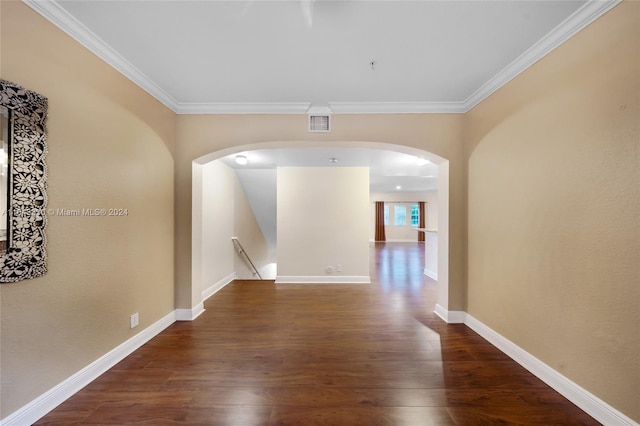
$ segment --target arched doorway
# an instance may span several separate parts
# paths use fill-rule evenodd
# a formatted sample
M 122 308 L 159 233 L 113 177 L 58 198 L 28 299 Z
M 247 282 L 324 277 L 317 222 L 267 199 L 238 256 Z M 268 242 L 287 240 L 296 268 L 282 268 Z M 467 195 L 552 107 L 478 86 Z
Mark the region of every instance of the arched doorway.
M 441 156 L 419 149 L 401 145 L 373 142 L 279 142 L 275 141 L 236 146 L 210 153 L 193 160 L 192 165 L 192 275 L 192 299 L 201 301 L 193 310 L 193 318 L 203 309 L 202 302 L 208 296 L 206 292 L 211 292 L 210 288 L 203 288 L 202 269 L 205 262 L 203 258 L 203 241 L 202 236 L 204 219 L 203 214 L 203 201 L 202 197 L 203 185 L 202 169 L 204 165 L 226 156 L 242 152 L 263 149 L 290 148 L 316 148 L 320 147 L 345 148 L 359 148 L 377 150 L 395 151 L 427 159 L 438 167 L 438 213 L 439 221 L 437 241 L 438 253 L 438 298 L 436 311 L 439 315 L 438 310 L 445 312 L 448 305 L 449 281 L 449 161 Z

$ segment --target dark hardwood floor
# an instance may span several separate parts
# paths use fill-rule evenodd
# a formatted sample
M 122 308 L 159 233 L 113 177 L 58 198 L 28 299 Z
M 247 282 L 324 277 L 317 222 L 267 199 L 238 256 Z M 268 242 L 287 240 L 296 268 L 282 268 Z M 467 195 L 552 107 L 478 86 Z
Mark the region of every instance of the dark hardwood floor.
M 205 302 L 206 312 L 194 322 L 177 322 L 39 421 L 41 425 L 101 424 L 296 425 L 482 425 L 505 424 L 534 425 L 592 425 L 598 423 L 465 326 L 448 325 L 433 314 L 437 284 L 423 275 L 424 247 L 415 243 L 389 243 L 372 246 L 372 285 L 275 285 L 271 282 L 239 281 L 232 283 Z

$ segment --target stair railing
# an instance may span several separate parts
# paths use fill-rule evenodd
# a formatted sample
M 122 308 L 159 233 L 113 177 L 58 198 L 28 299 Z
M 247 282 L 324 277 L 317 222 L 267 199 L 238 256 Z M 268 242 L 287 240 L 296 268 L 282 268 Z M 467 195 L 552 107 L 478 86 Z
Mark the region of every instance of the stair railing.
M 237 237 L 231 237 L 232 241 L 236 250 L 239 254 L 245 261 L 249 265 L 254 276 L 257 276 L 260 280 L 264 279 L 262 277 L 246 252 Z

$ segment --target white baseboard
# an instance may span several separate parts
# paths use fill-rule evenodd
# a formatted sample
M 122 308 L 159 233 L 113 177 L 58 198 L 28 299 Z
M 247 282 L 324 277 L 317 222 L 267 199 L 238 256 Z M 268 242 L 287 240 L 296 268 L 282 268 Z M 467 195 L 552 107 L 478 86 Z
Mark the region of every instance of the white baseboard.
M 371 284 L 370 276 L 347 276 L 334 275 L 330 276 L 277 276 L 274 284 Z
M 0 421 L 1 426 L 22 426 L 32 424 L 41 418 L 115 365 L 158 334 L 170 325 L 174 323 L 176 319 L 175 310 L 107 353 L 81 370 L 74 374 L 21 408 Z
M 436 281 L 438 280 L 438 276 L 437 272 L 432 271 L 432 270 L 424 268 L 424 275 L 429 276 L 427 277 L 431 278 Z
M 639 424 L 521 348 L 472 316 L 463 311 L 449 311 L 436 304 L 435 314 L 448 323 L 458 323 L 462 322 L 503 352 L 597 420 L 605 425 L 638 426 Z M 1 426 L 18 426 L 34 423 L 77 392 L 150 340 L 178 319 L 179 314 L 194 319 L 204 311 L 202 303 L 192 309 L 175 310 L 82 369 L 51 389 L 0 421 Z M 313 277 L 283 277 L 297 280 L 286 283 L 312 283 L 310 282 L 301 282 L 300 278 L 315 278 Z
M 175 312 L 177 321 L 193 321 L 205 311 L 203 302 L 202 302 L 190 309 L 176 309 Z M 234 272 L 211 286 L 202 292 L 202 299 L 205 300 L 207 299 L 237 278 L 236 272 Z
M 190 309 L 175 309 L 175 316 L 177 321 L 190 321 L 194 320 L 199 316 L 205 311 L 203 303 L 202 302 Z
M 449 311 L 437 303 L 434 312 L 435 314 L 449 324 L 460 324 L 465 323 L 466 316 L 467 316 L 466 312 L 462 311 Z
M 202 300 L 205 301 L 217 292 L 233 281 L 238 278 L 237 273 L 234 272 L 211 286 L 202 292 Z
M 598 421 L 605 425 L 627 426 L 640 425 L 633 420 L 549 366 L 470 315 L 466 314 L 465 324 L 481 336 L 565 397 Z

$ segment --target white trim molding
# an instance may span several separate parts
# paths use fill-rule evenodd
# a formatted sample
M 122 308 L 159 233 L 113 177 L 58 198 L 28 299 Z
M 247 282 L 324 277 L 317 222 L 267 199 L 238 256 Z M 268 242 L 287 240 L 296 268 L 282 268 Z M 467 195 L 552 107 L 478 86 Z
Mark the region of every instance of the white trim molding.
M 177 112 L 179 105 L 177 101 L 162 88 L 110 46 L 62 7 L 55 0 L 24 0 L 22 1 L 45 18 L 112 67 L 173 111 Z
M 466 312 L 462 311 L 449 311 L 437 303 L 435 308 L 434 313 L 448 324 L 461 324 L 465 322 L 466 316 Z
M 274 284 L 370 284 L 371 281 L 369 276 L 277 276 Z
M 0 421 L 1 426 L 20 426 L 34 423 L 104 373 L 114 366 L 175 322 L 176 318 L 175 312 L 173 311 L 164 317 L 107 353 L 21 408 Z
M 205 301 L 226 286 L 238 278 L 237 274 L 235 272 L 233 273 L 214 284 L 209 287 L 202 292 L 202 300 Z
M 329 105 L 334 114 L 415 114 L 438 113 L 462 113 L 466 112 L 466 104 L 462 102 L 330 102 Z
M 175 312 L 176 321 L 193 321 L 205 311 L 204 306 L 202 302 L 190 309 L 176 309 Z
M 604 425 L 629 426 L 639 426 L 636 422 L 577 384 L 521 348 L 472 316 L 466 313 L 465 324 L 493 345 L 499 349 L 533 374 Z
M 465 100 L 462 112 L 467 112 L 487 98 L 496 91 L 558 47 L 622 1 L 623 0 L 588 0 L 585 4 L 512 62 L 494 76 Z
M 311 104 L 310 102 L 271 103 L 238 103 L 180 103 L 174 111 L 178 114 L 306 114 Z
M 525 52 L 489 80 L 463 101 L 439 102 L 329 102 L 329 106 L 335 114 L 427 113 L 466 113 L 504 85 L 622 1 L 620 0 L 590 0 Z M 268 103 L 180 103 L 173 97 L 63 8 L 54 0 L 22 0 L 30 7 L 161 102 L 177 114 L 306 114 L 311 102 Z
M 438 280 L 438 276 L 437 272 L 433 271 L 429 269 L 425 268 L 423 272 L 426 276 L 436 281 Z

